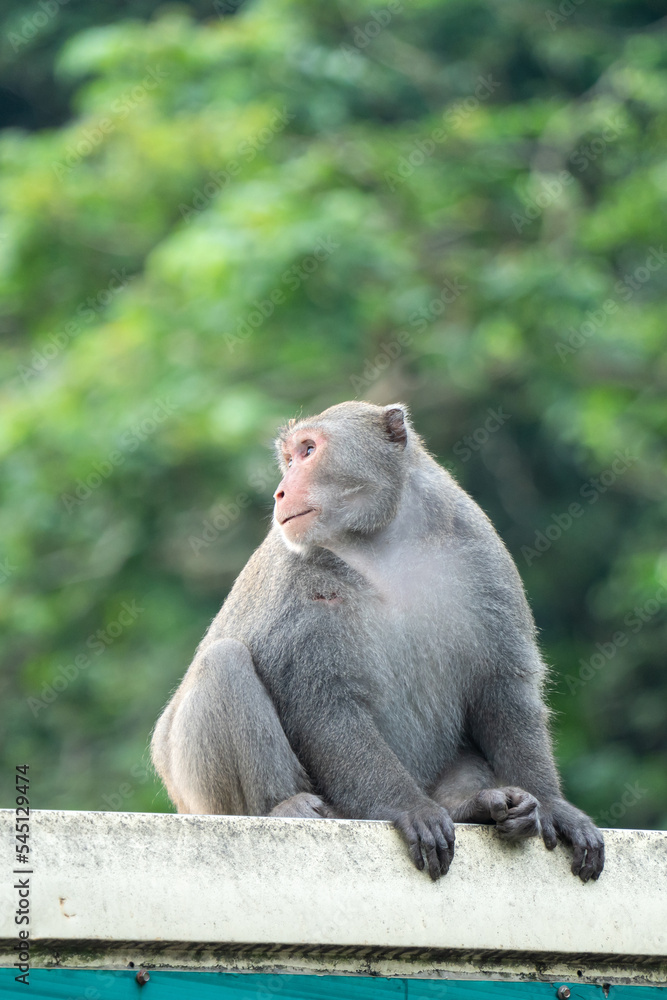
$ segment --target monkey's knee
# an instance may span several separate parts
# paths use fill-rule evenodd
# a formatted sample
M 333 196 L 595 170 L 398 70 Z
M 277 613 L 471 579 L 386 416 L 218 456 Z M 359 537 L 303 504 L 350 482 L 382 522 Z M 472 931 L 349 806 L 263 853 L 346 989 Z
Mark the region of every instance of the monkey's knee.
M 199 652 L 190 670 L 193 680 L 209 678 L 215 680 L 218 685 L 241 685 L 256 677 L 255 667 L 248 647 L 240 641 L 228 638 L 224 638 L 214 641 Z
M 257 674 L 249 649 L 233 639 L 222 639 L 213 643 L 199 653 L 176 697 L 169 734 L 169 761 L 165 783 L 173 801 L 179 803 L 179 812 L 266 815 L 278 803 L 300 792 L 309 791 L 308 780 L 285 735 L 272 701 Z
M 150 750 L 153 766 L 165 786 L 171 800 L 177 807 L 178 811 L 182 811 L 177 805 L 176 796 L 171 773 L 171 750 L 170 739 L 175 703 L 172 699 L 157 721 L 151 739 Z

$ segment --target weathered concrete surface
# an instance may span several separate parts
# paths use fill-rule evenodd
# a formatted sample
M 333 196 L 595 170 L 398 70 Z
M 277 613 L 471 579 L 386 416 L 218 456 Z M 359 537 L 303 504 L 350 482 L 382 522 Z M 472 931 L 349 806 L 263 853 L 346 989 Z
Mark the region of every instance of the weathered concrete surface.
M 31 811 L 31 931 L 35 964 L 122 968 L 132 962 L 165 967 L 360 972 L 399 975 L 418 974 L 566 978 L 655 983 L 667 983 L 667 833 L 607 830 L 607 866 L 599 882 L 584 885 L 569 872 L 569 854 L 563 847 L 550 854 L 536 839 L 513 849 L 499 841 L 490 827 L 458 826 L 456 857 L 450 873 L 436 884 L 412 867 L 402 841 L 388 823 L 151 814 Z M 7 870 L 0 884 L 0 950 L 7 959 L 15 936 L 16 893 L 11 872 L 14 812 L 0 809 L 0 853 Z

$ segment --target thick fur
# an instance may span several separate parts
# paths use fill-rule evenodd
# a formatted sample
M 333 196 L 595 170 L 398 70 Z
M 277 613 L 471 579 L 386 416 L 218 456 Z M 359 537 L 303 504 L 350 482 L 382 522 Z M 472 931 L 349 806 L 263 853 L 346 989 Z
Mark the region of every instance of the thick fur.
M 500 834 L 511 840 L 540 833 L 550 848 L 558 838 L 575 847 L 573 870 L 585 881 L 600 876 L 604 858 L 602 838 L 587 816 L 562 800 L 542 696 L 545 668 L 537 647 L 533 621 L 515 565 L 485 514 L 425 450 L 400 404 L 386 408 L 354 402 L 330 408 L 318 417 L 291 422 L 276 442 L 289 484 L 283 451 L 301 432 L 318 432 L 326 442 L 308 492 L 319 514 L 298 545 L 287 543 L 278 521 L 247 564 L 198 649 L 192 665 L 155 729 L 152 746 L 154 763 L 179 811 L 248 814 L 330 815 L 392 820 L 406 838 L 413 861 L 436 878 L 448 869 L 455 841 L 450 820 L 496 823 Z M 294 807 L 280 805 L 296 795 Z

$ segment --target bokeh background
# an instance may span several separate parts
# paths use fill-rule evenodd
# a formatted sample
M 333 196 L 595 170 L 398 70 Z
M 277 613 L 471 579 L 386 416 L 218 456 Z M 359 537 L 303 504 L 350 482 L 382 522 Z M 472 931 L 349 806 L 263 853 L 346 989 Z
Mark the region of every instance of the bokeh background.
M 557 751 L 568 796 L 606 826 L 667 826 L 667 580 L 665 460 L 667 233 L 667 26 L 658 0 L 335 0 L 200 1 L 180 5 L 92 0 L 6 0 L 0 32 L 3 76 L 0 211 L 2 374 L 1 482 L 2 764 L 10 782 L 15 763 L 30 764 L 32 806 L 46 808 L 165 810 L 170 806 L 147 764 L 151 727 L 239 570 L 267 530 L 277 475 L 269 445 L 278 422 L 349 398 L 408 403 L 426 443 L 490 515 L 519 565 L 553 672 L 549 693 Z

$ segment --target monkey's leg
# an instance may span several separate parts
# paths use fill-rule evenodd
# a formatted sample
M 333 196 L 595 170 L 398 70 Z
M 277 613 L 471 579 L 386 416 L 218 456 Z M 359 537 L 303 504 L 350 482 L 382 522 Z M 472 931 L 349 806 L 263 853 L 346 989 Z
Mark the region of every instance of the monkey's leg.
M 485 824 L 495 823 L 499 834 L 503 839 L 513 841 L 537 835 L 540 831 L 539 820 L 539 802 L 525 790 L 514 787 L 497 787 L 498 782 L 489 763 L 481 755 L 471 751 L 461 753 L 454 763 L 440 778 L 431 796 L 436 801 L 447 808 L 454 822 L 465 822 Z
M 499 672 L 481 686 L 470 714 L 470 723 L 473 739 L 486 759 L 493 762 L 493 770 L 499 784 L 503 782 L 531 791 L 539 801 L 540 832 L 547 848 L 554 849 L 558 839 L 573 848 L 572 872 L 584 881 L 598 878 L 604 868 L 604 842 L 601 833 L 587 815 L 563 799 L 553 756 L 546 715 L 539 688 L 539 671 L 535 669 L 537 654 L 530 650 L 531 658 L 515 663 L 513 671 Z
M 319 798 L 311 794 L 308 778 L 288 742 L 271 699 L 257 674 L 248 648 L 236 640 L 222 639 L 208 646 L 196 657 L 175 697 L 159 721 L 152 742 L 153 760 L 179 812 L 248 815 L 268 815 L 276 807 L 276 815 L 323 816 L 327 810 Z

